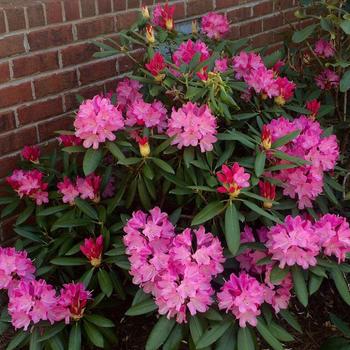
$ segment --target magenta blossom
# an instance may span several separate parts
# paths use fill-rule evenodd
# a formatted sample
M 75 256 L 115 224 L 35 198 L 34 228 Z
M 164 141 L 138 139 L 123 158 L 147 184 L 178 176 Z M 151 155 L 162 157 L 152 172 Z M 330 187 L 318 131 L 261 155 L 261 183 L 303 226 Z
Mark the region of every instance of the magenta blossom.
M 217 125 L 215 116 L 212 114 L 207 105 L 199 106 L 191 102 L 188 102 L 176 111 L 174 107 L 169 121 L 167 133 L 169 137 L 174 137 L 172 144 L 176 144 L 179 149 L 191 146 L 195 147 L 199 145 L 202 152 L 211 151 L 213 148 L 213 144 L 217 141 L 216 134 L 217 133 L 216 129 Z
M 142 99 L 142 94 L 139 92 L 142 87 L 142 86 L 138 81 L 127 78 L 125 78 L 119 82 L 117 86 L 116 92 L 117 96 L 117 102 L 120 110 L 124 112 L 133 102 Z
M 22 151 L 21 154 L 23 158 L 33 163 L 39 163 L 40 151 L 39 147 L 37 146 L 25 146 Z
M 208 59 L 210 55 L 209 50 L 205 43 L 199 40 L 195 42 L 191 41 L 193 40 L 189 40 L 187 41 L 182 43 L 178 48 L 173 55 L 173 60 L 176 66 L 180 67 L 183 64 L 189 64 L 195 55 L 195 54 L 199 52 L 200 54 L 200 62 L 204 61 Z
M 65 176 L 63 181 L 57 184 L 58 192 L 62 194 L 63 195 L 62 199 L 63 203 L 68 203 L 73 206 L 75 199 L 75 198 L 79 196 L 79 192 L 76 185 L 67 177 Z
M 228 33 L 229 29 L 229 23 L 226 16 L 218 13 L 210 12 L 202 18 L 202 20 L 201 24 L 202 30 L 209 38 L 219 40 L 226 34 Z
M 253 71 L 257 71 L 260 68 L 265 68 L 265 66 L 260 55 L 253 53 L 248 53 L 244 51 L 243 51 L 238 55 L 233 58 L 233 68 L 236 73 L 236 77 L 237 79 L 241 79 L 241 78 L 245 79 L 250 76 L 250 75 Z
M 102 254 L 103 250 L 103 236 L 101 235 L 95 239 L 93 238 L 87 238 L 84 240 L 84 244 L 80 246 L 80 248 L 81 252 L 85 255 L 90 262 L 93 267 L 99 267 L 101 263 Z
M 81 145 L 83 141 L 78 137 L 77 137 L 74 135 L 61 135 L 56 139 L 60 142 L 58 143 L 61 144 L 65 147 Z
M 316 42 L 314 52 L 319 56 L 324 58 L 328 58 L 333 57 L 335 53 L 335 49 L 332 42 L 324 40 L 325 39 L 320 39 Z
M 100 187 L 102 179 L 101 176 L 95 175 L 97 174 L 92 173 L 85 178 L 82 178 L 78 177 L 76 181 L 76 187 L 79 192 L 82 199 L 90 199 L 96 203 L 100 202 Z
M 116 138 L 114 132 L 124 128 L 124 123 L 122 115 L 118 108 L 114 106 L 109 99 L 96 96 L 92 100 L 87 100 L 82 104 L 81 104 L 74 123 L 75 130 L 75 135 L 84 140 L 82 145 L 86 148 L 94 147 L 94 149 L 98 149 L 99 145 L 107 140 L 114 141 Z
M 215 72 L 224 73 L 228 70 L 228 59 L 226 58 L 221 58 L 223 59 L 218 59 L 215 61 L 215 65 L 214 70 Z
M 225 282 L 221 290 L 217 295 L 219 308 L 227 311 L 225 312 L 231 312 L 239 321 L 240 327 L 245 328 L 248 322 L 252 326 L 257 326 L 257 316 L 261 314 L 260 308 L 263 303 L 265 298 L 264 295 L 265 289 L 263 285 L 258 282 L 255 278 L 250 276 L 246 273 L 242 273 L 238 276 L 232 273 L 229 280 Z
M 338 74 L 332 70 L 330 69 L 326 69 L 314 78 L 317 86 L 322 90 L 330 90 L 333 88 L 337 88 L 339 84 L 340 80 L 340 78 Z

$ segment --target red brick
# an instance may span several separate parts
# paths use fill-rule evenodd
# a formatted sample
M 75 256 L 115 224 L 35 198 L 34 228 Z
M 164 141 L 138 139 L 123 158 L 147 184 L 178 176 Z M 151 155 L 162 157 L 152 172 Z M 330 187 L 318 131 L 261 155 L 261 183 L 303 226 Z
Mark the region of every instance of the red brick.
M 22 128 L 5 134 L 0 135 L 0 154 L 5 155 L 11 152 L 16 151 L 22 149 L 26 145 L 31 145 L 37 143 L 37 137 L 35 127 L 30 127 L 26 128 Z
M 0 33 L 5 33 L 6 31 L 6 26 L 5 22 L 4 11 L 0 9 Z
M 92 55 L 96 52 L 99 51 L 98 47 L 96 45 L 87 43 L 83 43 L 83 44 L 69 46 L 61 50 L 62 57 L 62 61 L 64 66 L 74 65 L 79 63 L 83 63 L 93 59 Z
M 0 108 L 11 106 L 32 100 L 32 93 L 31 86 L 30 82 L 26 82 L 21 84 L 7 87 L 0 89 Z
M 131 70 L 135 65 L 134 61 L 127 56 L 121 56 L 119 57 L 118 58 L 118 62 L 119 72 L 120 74 Z M 143 53 L 144 52 L 140 51 L 132 54 L 133 57 L 137 60 L 141 60 Z
M 8 62 L 5 62 L 0 64 L 0 83 L 4 83 L 10 80 L 10 75 L 9 66 Z
M 0 58 L 9 57 L 13 55 L 25 52 L 24 43 L 24 35 L 22 34 L 20 35 L 13 35 L 0 39 Z
M 240 27 L 240 35 L 243 37 L 247 37 L 254 34 L 260 33 L 262 30 L 262 20 L 256 20 L 258 21 L 253 21 L 248 23 L 242 24 Z
M 240 0 L 216 0 L 216 9 L 218 9 L 229 8 L 229 7 L 241 4 Z
M 117 72 L 116 71 L 116 59 L 106 61 L 101 61 L 79 68 L 80 74 L 80 80 L 83 85 L 92 82 L 105 79 L 111 77 L 116 76 Z
M 79 40 L 91 38 L 95 37 L 99 35 L 110 33 L 114 31 L 114 27 L 113 18 L 111 17 L 103 17 L 105 18 L 101 18 L 83 22 L 76 25 Z
M 185 4 L 183 3 L 177 3 L 175 8 L 174 17 L 176 19 L 181 19 L 185 18 Z
M 254 6 L 253 9 L 253 15 L 256 16 L 262 16 L 264 15 L 273 13 L 273 1 L 271 0 L 267 2 L 263 2 Z
M 189 16 L 193 16 L 203 14 L 212 10 L 213 10 L 213 1 L 211 0 L 194 0 L 192 1 L 187 3 L 187 15 Z
M 294 0 L 275 0 L 275 11 L 290 8 L 294 6 Z
M 273 29 L 279 27 L 283 25 L 283 16 L 278 14 L 271 17 L 265 18 L 263 20 L 263 30 L 265 31 Z
M 62 97 L 58 97 L 56 98 L 29 105 L 22 107 L 18 109 L 18 117 L 21 125 L 27 124 L 41 120 L 57 115 L 62 114 L 63 110 Z
M 129 0 L 127 1 L 128 5 L 128 9 L 135 8 L 139 8 L 140 6 L 140 1 L 138 0 Z
M 72 29 L 72 25 L 64 25 L 60 26 L 51 28 L 47 28 L 28 33 L 28 39 L 31 50 L 37 50 L 63 45 L 69 43 L 73 41 Z
M 65 16 L 67 21 L 70 21 L 75 20 L 80 18 L 79 5 L 79 0 L 65 0 L 64 2 Z
M 17 166 L 20 159 L 20 157 L 17 153 L 17 155 L 6 156 L 1 158 L 0 161 L 0 177 L 3 178 L 6 176 L 10 175 L 10 174 L 16 166 Z
M 82 16 L 85 17 L 90 17 L 95 16 L 96 13 L 95 8 L 95 1 L 93 0 L 81 0 Z
M 274 36 L 269 33 L 263 33 L 258 35 L 253 38 L 252 39 L 251 43 L 253 47 L 262 47 L 266 46 L 272 42 L 273 42 L 274 38 Z
M 111 0 L 98 0 L 98 6 L 99 14 L 111 13 Z
M 24 29 L 26 28 L 24 10 L 25 9 L 21 7 L 15 8 L 17 7 L 13 7 L 11 8 L 6 8 L 5 11 L 9 28 L 10 31 L 14 31 Z
M 85 99 L 91 98 L 98 94 L 100 94 L 103 89 L 103 85 L 100 83 L 96 83 L 99 85 L 86 87 L 77 91 L 78 92 L 70 93 L 64 96 L 65 100 L 66 111 L 70 111 L 74 110 L 78 108 L 80 104 L 78 100 L 77 99 L 77 95 L 81 96 Z
M 72 115 L 72 117 L 64 116 L 66 117 L 56 118 L 52 119 L 44 122 L 38 125 L 39 134 L 40 142 L 44 141 L 57 137 L 56 131 L 59 130 L 68 130 L 72 128 L 73 122 L 74 120 Z
M 60 92 L 76 87 L 78 85 L 77 82 L 76 71 L 68 71 L 68 72 L 53 74 L 39 79 L 34 82 L 36 96 L 41 97 Z
M 232 25 L 234 26 L 230 26 L 230 30 L 227 37 L 229 38 L 227 39 L 235 40 L 240 39 L 240 26 L 238 25 Z
M 61 3 L 59 2 L 47 2 L 45 3 L 46 11 L 47 23 L 50 24 L 62 22 L 63 19 L 62 14 L 62 10 Z
M 121 11 L 126 9 L 126 0 L 113 0 L 114 7 L 114 11 Z
M 57 51 L 52 52 L 47 52 L 42 54 L 38 54 L 33 56 L 29 56 L 23 57 L 13 60 L 13 69 L 15 78 L 22 77 L 55 69 L 59 68 L 58 61 Z
M 227 12 L 227 16 L 230 22 L 234 23 L 238 22 L 251 18 L 251 7 L 241 7 Z
M 128 28 L 137 20 L 139 13 L 139 11 L 137 10 L 133 10 L 125 13 L 120 13 L 116 15 L 116 30 L 119 31 Z
M 16 127 L 15 120 L 14 112 L 12 111 L 6 111 L 0 113 L 0 128 L 1 132 L 5 132 L 13 129 Z
M 44 26 L 45 24 L 44 12 L 42 4 L 34 4 L 36 5 L 31 5 L 31 6 L 27 8 L 27 13 L 29 26 L 30 28 L 40 26 Z

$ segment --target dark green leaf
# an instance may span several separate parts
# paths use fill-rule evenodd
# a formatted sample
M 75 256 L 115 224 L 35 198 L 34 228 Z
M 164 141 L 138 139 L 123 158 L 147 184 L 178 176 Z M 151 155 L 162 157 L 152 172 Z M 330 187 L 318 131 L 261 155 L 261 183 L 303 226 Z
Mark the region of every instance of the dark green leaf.
M 294 289 L 297 297 L 301 304 L 305 307 L 308 305 L 308 293 L 305 280 L 302 271 L 300 267 L 296 265 L 295 264 L 292 268 L 292 273 L 294 285 Z
M 113 285 L 108 274 L 106 270 L 102 269 L 100 269 L 97 275 L 100 287 L 107 297 L 110 297 L 113 291 Z
M 145 300 L 144 300 L 139 303 L 132 306 L 127 310 L 125 314 L 128 316 L 136 316 L 145 314 L 153 311 L 157 309 L 158 308 L 156 304 L 154 303 L 153 299 L 149 298 Z
M 98 221 L 99 221 L 99 218 L 97 213 L 95 209 L 86 201 L 79 198 L 75 198 L 75 203 L 80 210 L 92 219 Z
M 237 346 L 239 350 L 255 350 L 254 340 L 251 333 L 250 329 L 247 327 L 243 328 L 239 328 L 238 332 L 237 343 L 238 346 Z
M 331 269 L 330 274 L 331 278 L 332 278 L 339 293 L 343 300 L 349 305 L 350 305 L 350 296 L 348 284 L 344 277 L 344 274 L 343 274 L 338 266 L 335 266 L 335 267 Z
M 146 347 L 145 345 L 145 350 L 156 350 L 160 348 L 164 343 L 172 330 L 175 324 L 175 320 L 173 319 L 168 319 L 164 316 L 162 316 L 153 328 L 147 340 Z
M 271 347 L 275 350 L 283 350 L 283 346 L 282 345 L 271 333 L 264 322 L 260 317 L 258 320 L 258 322 L 256 328 L 260 334 Z
M 240 228 L 237 210 L 234 203 L 230 203 L 230 204 L 227 208 L 225 214 L 225 235 L 226 241 L 228 248 L 233 255 L 234 256 L 236 255 L 240 245 Z
M 87 259 L 83 258 L 75 257 L 58 257 L 53 259 L 49 262 L 52 264 L 62 266 L 77 266 L 84 265 L 88 263 Z
M 171 174 L 175 174 L 174 170 L 173 169 L 169 164 L 162 160 L 158 158 L 151 158 L 154 163 L 160 168 L 166 172 Z
M 282 137 L 278 139 L 273 143 L 271 147 L 275 149 L 280 147 L 286 144 L 296 138 L 300 134 L 300 130 L 297 130 L 290 133 L 289 133 Z
M 263 174 L 265 166 L 266 157 L 266 153 L 262 151 L 263 152 L 258 152 L 257 156 L 256 157 L 254 166 L 255 170 L 255 173 L 257 177 L 259 177 Z
M 103 154 L 102 149 L 95 150 L 91 148 L 86 151 L 86 152 L 84 156 L 83 163 L 83 169 L 85 176 L 86 176 L 94 172 L 100 163 L 102 159 Z
M 87 335 L 91 342 L 96 346 L 102 348 L 104 347 L 104 340 L 103 336 L 96 326 L 84 320 L 84 328 Z
M 295 31 L 293 34 L 292 39 L 294 43 L 300 43 L 306 40 L 314 31 L 318 25 L 317 24 L 313 24 L 301 29 L 303 30 Z
M 216 201 L 210 203 L 197 214 L 193 219 L 191 223 L 191 226 L 199 225 L 213 218 L 219 214 L 224 210 L 224 206 L 222 202 L 218 201 Z
M 68 350 L 80 350 L 81 348 L 81 333 L 80 324 L 77 322 L 76 322 L 72 325 L 69 337 Z
M 279 265 L 275 265 L 272 270 L 270 275 L 270 279 L 271 283 L 276 284 L 277 284 L 284 279 L 289 272 L 289 270 L 288 268 L 282 269 L 277 266 Z
M 196 349 L 202 349 L 209 346 L 217 341 L 226 331 L 230 326 L 232 322 L 228 320 L 224 321 L 222 321 L 218 323 L 213 326 L 202 335 L 196 344 Z
M 89 321 L 89 322 L 94 324 L 99 327 L 108 328 L 113 327 L 115 326 L 113 322 L 107 318 L 104 317 L 100 315 L 95 314 L 93 315 L 86 315 L 83 317 Z

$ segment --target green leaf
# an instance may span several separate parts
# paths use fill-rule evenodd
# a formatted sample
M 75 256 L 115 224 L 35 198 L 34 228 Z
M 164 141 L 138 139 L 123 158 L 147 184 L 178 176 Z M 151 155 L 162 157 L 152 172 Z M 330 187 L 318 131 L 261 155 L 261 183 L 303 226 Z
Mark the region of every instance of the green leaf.
M 231 350 L 236 349 L 236 337 L 232 327 L 231 326 L 217 342 L 215 348 L 215 350 Z
M 84 265 L 88 263 L 87 259 L 83 258 L 75 257 L 58 257 L 53 259 L 49 262 L 52 264 L 62 266 L 77 266 Z
M 68 350 L 80 350 L 81 348 L 81 331 L 80 324 L 77 322 L 76 322 L 72 325 L 69 337 Z
M 101 289 L 107 297 L 110 297 L 113 291 L 113 285 L 111 280 L 106 270 L 100 268 L 97 275 L 99 283 Z
M 278 139 L 273 143 L 272 143 L 271 147 L 274 149 L 278 148 L 288 143 L 294 139 L 299 136 L 300 132 L 300 130 L 297 130 L 290 133 L 289 133 L 282 137 Z
M 83 283 L 86 288 L 89 286 L 91 279 L 95 270 L 96 269 L 92 268 L 89 270 L 85 271 L 85 272 L 81 277 L 79 280 L 80 281 Z
M 151 206 L 150 198 L 143 179 L 142 176 L 139 176 L 138 179 L 138 191 L 139 197 L 143 207 L 148 210 L 152 207 Z
M 39 216 L 49 216 L 57 213 L 69 208 L 69 205 L 59 205 L 57 206 L 50 207 L 39 211 L 36 215 Z
M 51 350 L 65 350 L 64 347 L 63 343 L 60 337 L 56 336 L 49 339 L 50 349 Z
M 123 153 L 120 149 L 115 143 L 111 142 L 107 142 L 106 145 L 107 148 L 117 160 L 124 160 L 125 158 L 124 154 Z
M 6 349 L 7 350 L 14 350 L 18 349 L 21 344 L 23 344 L 26 339 L 29 338 L 30 333 L 29 332 L 19 331 L 12 339 L 8 345 Z
M 275 350 L 283 350 L 283 347 L 281 343 L 273 336 L 269 330 L 266 325 L 260 317 L 258 320 L 258 322 L 256 328 L 260 334 L 271 347 Z
M 280 223 L 280 220 L 276 217 L 271 214 L 255 204 L 255 203 L 246 200 L 242 200 L 243 203 L 250 209 L 254 211 L 258 214 L 264 216 L 269 219 L 275 222 Z
M 340 81 L 340 91 L 342 92 L 346 92 L 350 87 L 350 70 L 349 70 L 345 72 Z
M 222 321 L 223 319 L 222 315 L 219 312 L 212 308 L 209 309 L 209 310 L 204 313 L 203 314 L 204 317 L 209 320 L 216 321 Z
M 1 218 L 3 218 L 11 214 L 16 210 L 20 203 L 20 200 L 17 198 L 15 198 L 11 203 L 4 207 L 2 211 L 1 212 Z
M 196 344 L 199 340 L 203 334 L 204 332 L 203 322 L 199 317 L 195 315 L 190 317 L 190 321 L 189 324 L 191 336 L 194 343 Z
M 91 148 L 89 149 L 88 149 L 84 156 L 83 163 L 83 169 L 85 176 L 86 176 L 94 172 L 98 166 L 102 159 L 103 154 L 102 149 L 95 150 Z
M 259 177 L 263 174 L 265 166 L 266 158 L 266 154 L 263 150 L 262 152 L 258 152 L 257 157 L 256 155 L 254 167 L 256 176 Z
M 333 280 L 338 291 L 343 300 L 349 305 L 350 305 L 350 296 L 348 284 L 344 277 L 344 274 L 343 274 L 338 266 L 336 266 L 330 270 L 330 275 Z
M 294 285 L 294 289 L 297 297 L 301 304 L 305 307 L 308 305 L 308 293 L 305 280 L 302 271 L 300 267 L 296 265 L 295 264 L 292 268 L 292 273 Z
M 155 325 L 152 330 L 147 340 L 146 347 L 145 345 L 145 350 L 156 350 L 160 348 L 164 343 L 169 335 L 175 324 L 175 320 L 173 319 L 168 319 L 164 316 L 162 316 Z
M 238 346 L 236 347 L 240 350 L 255 350 L 254 340 L 251 333 L 250 329 L 247 327 L 243 328 L 239 328 L 238 332 L 237 343 Z
M 174 170 L 173 169 L 169 164 L 162 160 L 158 158 L 151 158 L 154 163 L 160 168 L 166 172 L 171 174 L 175 174 Z
M 75 203 L 80 210 L 92 219 L 98 221 L 100 220 L 96 211 L 87 201 L 83 200 L 80 198 L 76 198 L 75 201 Z
M 15 225 L 19 225 L 25 222 L 32 214 L 34 212 L 35 206 L 31 201 L 28 206 L 18 217 L 16 221 Z
M 42 342 L 47 340 L 59 333 L 64 329 L 66 325 L 63 323 L 58 323 L 56 324 L 51 326 L 47 328 L 46 329 L 44 334 L 40 336 L 39 342 Z
M 349 325 L 342 320 L 334 314 L 332 313 L 330 313 L 330 318 L 332 322 L 345 336 L 349 337 L 350 335 L 350 329 Z
M 114 327 L 116 325 L 110 320 L 100 315 L 95 314 L 93 315 L 85 315 L 84 318 L 88 320 L 90 323 L 94 324 L 99 327 L 108 328 Z
M 271 283 L 276 284 L 277 284 L 284 279 L 289 272 L 289 270 L 288 268 L 282 269 L 277 266 L 279 265 L 275 265 L 272 270 L 270 275 L 270 279 Z
M 213 218 L 223 211 L 224 207 L 223 203 L 219 201 L 215 201 L 210 203 L 199 212 L 193 219 L 191 223 L 191 226 L 193 226 L 201 224 Z
M 84 320 L 84 328 L 87 335 L 91 342 L 96 346 L 102 348 L 104 347 L 104 340 L 103 336 L 96 326 Z
M 295 43 L 300 43 L 306 40 L 314 31 L 318 25 L 319 24 L 313 24 L 301 29 L 303 30 L 296 31 L 293 33 L 292 40 Z
M 76 227 L 85 226 L 91 223 L 90 219 L 75 219 L 64 217 L 62 217 L 57 220 L 54 223 L 51 228 L 51 231 L 54 231 L 60 228 L 71 228 Z
M 38 340 L 39 338 L 39 330 L 36 328 L 35 327 L 31 334 L 30 339 L 29 346 L 29 350 L 40 350 L 42 347 Z
M 303 333 L 302 329 L 296 318 L 287 310 L 280 310 L 279 314 L 280 314 L 285 321 L 298 332 L 301 333 Z
M 227 207 L 225 214 L 225 236 L 227 245 L 229 250 L 233 255 L 234 256 L 236 255 L 240 245 L 240 228 L 238 215 L 236 207 L 233 203 L 229 203 L 231 204 Z
M 311 275 L 309 279 L 309 285 L 308 283 L 309 290 L 309 294 L 310 296 L 317 292 L 319 289 L 323 281 L 324 277 L 312 274 Z
M 349 340 L 342 337 L 334 336 L 332 337 L 331 337 L 324 342 L 321 347 L 320 350 L 349 350 L 350 346 L 350 342 Z
M 157 309 L 158 308 L 156 304 L 154 303 L 153 299 L 149 298 L 147 299 L 142 301 L 132 306 L 126 311 L 125 315 L 130 316 L 136 316 L 145 314 L 153 311 Z
M 300 165 L 310 164 L 310 162 L 302 159 L 298 157 L 291 156 L 285 153 L 278 150 L 275 150 L 273 153 L 274 156 L 280 159 L 292 162 L 293 163 Z
M 230 326 L 232 322 L 228 320 L 224 321 L 222 321 L 218 323 L 213 326 L 202 335 L 196 344 L 196 349 L 202 349 L 209 346 L 217 341 L 226 331 Z
M 340 26 L 344 32 L 348 35 L 350 35 L 350 21 L 346 19 L 344 20 L 342 20 L 339 25 L 340 25 Z
M 293 341 L 294 339 L 294 337 L 288 332 L 286 330 L 276 323 L 272 321 L 269 325 L 269 330 L 274 337 L 281 341 L 288 342 Z
M 183 336 L 183 328 L 181 324 L 176 324 L 176 325 L 171 332 L 168 338 L 164 344 L 162 348 L 162 350 L 178 350 L 181 344 Z

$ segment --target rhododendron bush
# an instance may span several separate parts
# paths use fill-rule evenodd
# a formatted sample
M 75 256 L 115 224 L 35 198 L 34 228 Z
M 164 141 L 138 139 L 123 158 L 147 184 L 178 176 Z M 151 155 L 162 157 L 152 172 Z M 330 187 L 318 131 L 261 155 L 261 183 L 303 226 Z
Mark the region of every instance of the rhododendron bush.
M 6 178 L 10 194 L 0 198 L 2 217 L 16 215 L 14 230 L 18 236 L 14 248 L 0 248 L 0 287 L 6 295 L 6 306 L 0 320 L 1 333 L 11 325 L 17 333 L 9 345 L 9 350 L 29 345 L 30 349 L 79 349 L 84 347 L 118 348 L 114 319 L 121 308 L 129 316 L 144 315 L 146 324 L 151 316 L 157 321 L 145 345 L 146 349 L 179 349 L 184 343 L 186 349 L 261 349 L 265 348 L 282 349 L 294 339 L 291 333 L 303 332 L 293 311 L 295 304 L 307 308 L 309 298 L 317 293 L 324 279 L 332 280 L 343 301 L 350 305 L 350 295 L 344 273 L 350 271 L 347 259 L 350 249 L 350 226 L 341 207 L 341 185 L 345 172 L 341 165 L 339 141 L 331 128 L 324 128 L 323 117 L 330 112 L 322 96 L 324 89 L 330 93 L 337 88 L 340 77 L 331 70 L 324 70 L 304 94 L 305 85 L 292 77 L 297 74 L 284 58 L 282 50 L 269 54 L 261 50 L 252 51 L 245 40 L 228 40 L 229 21 L 220 13 L 210 13 L 192 25 L 192 34 L 181 33 L 174 22 L 174 6 L 166 4 L 153 9 L 143 8 L 139 21 L 129 30 L 120 33 L 120 43 L 108 41 L 95 43 L 102 49 L 95 56 L 104 57 L 124 53 L 135 63 L 133 73 L 117 78 L 115 89 L 82 101 L 69 131 L 58 131 L 58 149 L 46 157 L 36 146 L 23 148 L 22 163 Z M 334 48 L 324 41 L 316 42 L 315 54 L 326 59 L 334 54 Z M 135 59 L 135 45 L 141 59 Z

